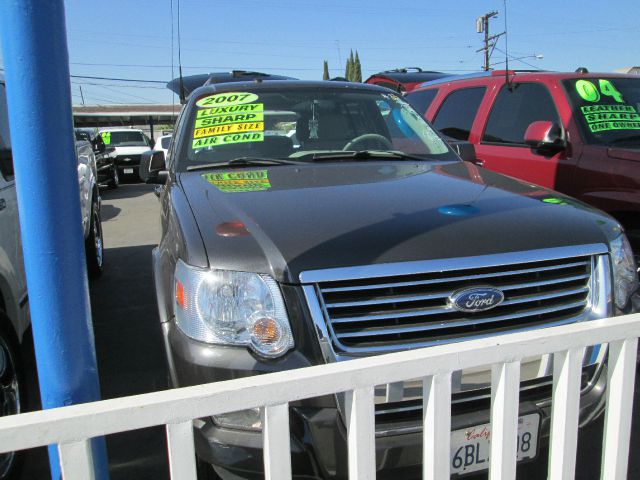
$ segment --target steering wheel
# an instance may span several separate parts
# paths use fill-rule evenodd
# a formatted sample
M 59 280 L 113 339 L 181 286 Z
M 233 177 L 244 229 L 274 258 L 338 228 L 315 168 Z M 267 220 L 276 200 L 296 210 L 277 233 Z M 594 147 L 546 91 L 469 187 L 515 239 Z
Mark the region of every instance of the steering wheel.
M 345 145 L 342 150 L 344 151 L 355 150 L 359 150 L 363 148 L 354 148 L 360 144 L 371 143 L 375 143 L 379 145 L 383 145 L 383 150 L 392 150 L 393 146 L 391 142 L 385 137 L 379 134 L 371 133 L 367 134 L 364 134 L 354 138 Z

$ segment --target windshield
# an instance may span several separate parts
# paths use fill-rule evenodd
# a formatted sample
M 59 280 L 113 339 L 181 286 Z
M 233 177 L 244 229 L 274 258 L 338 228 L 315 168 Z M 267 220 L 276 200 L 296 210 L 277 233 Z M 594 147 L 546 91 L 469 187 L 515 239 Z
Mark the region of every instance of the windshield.
M 197 99 L 185 123 L 188 130 L 187 154 L 180 157 L 180 169 L 246 157 L 254 159 L 290 159 L 300 161 L 312 161 L 316 158 L 329 155 L 333 158 L 362 151 L 375 152 L 398 152 L 424 159 L 451 159 L 448 147 L 426 122 L 400 97 L 394 94 L 341 88 L 286 88 L 258 90 L 254 92 L 241 91 L 204 95 Z M 385 156 L 376 155 L 379 160 Z
M 640 109 L 640 78 L 601 78 L 570 79 L 562 81 L 567 92 L 573 108 L 573 114 L 577 119 L 587 143 L 600 144 L 640 145 L 640 117 L 638 113 Z
M 105 144 L 113 147 L 122 146 L 149 146 L 142 132 L 134 131 L 106 131 L 101 133 L 101 135 Z
M 171 141 L 171 137 L 169 136 L 165 137 L 163 137 L 160 139 L 161 147 L 164 149 L 168 149 Z

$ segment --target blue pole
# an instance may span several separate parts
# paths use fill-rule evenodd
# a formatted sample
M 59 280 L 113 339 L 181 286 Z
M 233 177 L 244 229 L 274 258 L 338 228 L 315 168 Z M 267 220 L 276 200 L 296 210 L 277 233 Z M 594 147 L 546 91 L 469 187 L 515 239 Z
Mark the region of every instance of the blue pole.
M 44 409 L 99 400 L 100 392 L 90 310 L 81 220 L 76 158 L 72 117 L 67 44 L 63 0 L 0 0 L 0 29 L 3 51 L 11 136 L 25 265 L 42 405 Z M 108 478 L 106 448 L 102 439 L 93 443 L 94 461 L 97 478 Z M 61 478 L 57 450 L 50 445 L 49 454 L 52 478 Z

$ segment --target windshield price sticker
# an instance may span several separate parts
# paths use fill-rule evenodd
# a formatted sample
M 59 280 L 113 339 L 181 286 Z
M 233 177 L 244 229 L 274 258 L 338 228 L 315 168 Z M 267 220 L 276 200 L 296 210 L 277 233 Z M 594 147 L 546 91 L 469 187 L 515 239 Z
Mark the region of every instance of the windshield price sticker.
M 254 131 L 264 131 L 264 123 L 260 122 L 255 122 L 253 123 L 245 123 L 222 125 L 204 128 L 196 129 L 194 133 L 194 138 L 199 138 L 212 136 L 227 133 Z
M 240 133 L 221 135 L 214 136 L 203 138 L 194 139 L 192 143 L 192 149 L 198 149 L 215 146 L 251 142 L 257 142 L 264 141 L 264 132 L 254 132 L 250 133 Z
M 101 135 L 103 141 L 105 145 L 109 145 L 111 141 L 111 133 L 109 132 L 102 132 Z
M 268 190 L 271 186 L 268 176 L 268 170 L 257 170 L 253 171 L 235 172 L 204 173 L 201 177 L 224 193 L 230 193 L 259 191 L 263 191 Z
M 196 119 L 195 124 L 196 129 L 210 126 L 248 122 L 261 122 L 265 119 L 263 113 L 243 113 L 245 114 L 222 115 L 215 116 L 206 118 Z
M 211 95 L 199 99 L 195 104 L 199 107 L 218 107 L 236 105 L 246 104 L 254 102 L 259 99 L 257 95 L 253 93 L 241 92 L 226 92 L 228 93 L 223 93 Z
M 197 110 L 196 118 L 202 118 L 220 115 L 238 113 L 248 112 L 252 113 L 264 111 L 264 103 L 254 103 L 254 104 L 223 106 L 218 107 L 206 108 L 202 110 Z
M 608 130 L 636 129 L 640 129 L 640 117 L 634 107 L 629 105 L 617 105 L 590 105 L 581 107 L 581 111 L 588 125 L 591 132 L 596 132 Z

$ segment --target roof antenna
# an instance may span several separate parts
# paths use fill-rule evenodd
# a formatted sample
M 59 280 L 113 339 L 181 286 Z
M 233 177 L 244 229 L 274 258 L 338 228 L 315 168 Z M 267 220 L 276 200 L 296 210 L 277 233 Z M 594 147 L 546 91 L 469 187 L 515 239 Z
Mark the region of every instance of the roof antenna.
M 186 103 L 183 80 L 181 60 L 181 47 L 180 24 L 180 0 L 177 0 L 177 30 L 178 50 L 179 84 L 180 92 L 179 96 L 181 105 Z
M 512 90 L 512 85 L 510 81 L 509 74 L 509 66 L 508 59 L 509 61 L 508 48 L 508 41 L 507 18 L 507 4 L 506 0 L 503 0 L 504 8 L 504 24 L 505 46 L 505 65 L 506 69 L 505 74 L 506 85 L 509 90 Z

